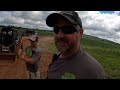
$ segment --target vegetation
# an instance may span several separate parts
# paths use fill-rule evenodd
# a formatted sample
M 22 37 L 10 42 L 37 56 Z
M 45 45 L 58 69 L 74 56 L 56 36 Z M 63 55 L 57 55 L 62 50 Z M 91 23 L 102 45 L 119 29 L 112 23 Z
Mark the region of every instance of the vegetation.
M 41 30 L 37 31 L 38 33 L 38 35 L 45 36 L 53 36 L 54 34 L 54 33 L 50 31 L 46 31 Z
M 57 49 L 54 42 L 51 42 L 48 47 L 50 48 L 53 54 L 57 51 Z

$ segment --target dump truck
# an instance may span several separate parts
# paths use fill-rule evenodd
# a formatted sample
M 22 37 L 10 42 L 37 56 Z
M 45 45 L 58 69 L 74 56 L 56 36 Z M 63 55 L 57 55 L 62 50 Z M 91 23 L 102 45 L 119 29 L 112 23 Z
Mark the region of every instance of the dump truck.
M 10 64 L 14 64 L 18 56 L 17 55 L 19 48 L 19 43 L 20 45 L 19 41 L 21 41 L 17 39 L 19 39 L 18 36 L 17 30 L 14 29 L 14 28 L 6 26 L 7 27 L 3 27 L 0 31 L 0 65 L 4 65 L 8 64 L 6 65 Z

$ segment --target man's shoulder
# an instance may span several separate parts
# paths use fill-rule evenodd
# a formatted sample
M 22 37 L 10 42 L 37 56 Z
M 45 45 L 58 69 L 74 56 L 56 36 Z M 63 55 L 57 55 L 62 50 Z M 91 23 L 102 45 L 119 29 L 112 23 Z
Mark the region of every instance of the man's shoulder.
M 83 49 L 81 49 L 81 54 L 80 58 L 82 59 L 81 62 L 86 63 L 84 64 L 88 65 L 89 68 L 89 66 L 94 68 L 97 67 L 95 68 L 100 67 L 101 67 L 101 65 L 99 61 L 94 57 L 87 52 Z
M 87 52 L 82 48 L 81 48 L 80 52 L 81 50 L 81 55 L 83 59 L 96 61 L 96 60 L 92 55 Z
M 32 48 L 31 46 L 27 46 L 26 49 L 26 50 Z
M 98 60 L 91 55 L 85 51 L 83 51 L 84 53 L 82 58 L 84 59 L 83 62 L 84 60 L 88 68 L 89 66 L 90 68 L 91 69 L 102 69 L 102 65 L 101 64 Z
M 93 76 L 95 75 L 96 77 L 101 78 L 105 77 L 105 74 L 101 63 L 95 58 L 83 49 L 81 49 L 81 56 L 79 58 L 83 60 L 79 60 L 79 61 L 78 65 L 77 63 L 78 67 L 80 66 L 80 68 L 82 68 L 88 73 Z M 79 65 L 79 64 L 80 64 L 80 65 Z
M 36 48 L 35 52 L 36 51 L 37 52 L 41 52 L 41 49 L 40 48 Z

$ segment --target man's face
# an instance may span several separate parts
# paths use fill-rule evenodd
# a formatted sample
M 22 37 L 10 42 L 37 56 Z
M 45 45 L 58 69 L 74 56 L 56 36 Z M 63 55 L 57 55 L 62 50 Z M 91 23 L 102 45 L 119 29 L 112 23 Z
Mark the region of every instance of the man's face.
M 31 46 L 35 47 L 37 45 L 37 41 L 31 41 L 30 39 L 31 45 Z
M 72 48 L 74 48 L 78 47 L 80 42 L 79 41 L 80 35 L 81 35 L 79 31 L 78 29 L 78 31 L 74 29 L 76 28 L 69 22 L 63 19 L 59 19 L 58 21 L 57 19 L 57 22 L 54 28 L 55 35 L 54 40 L 55 40 L 55 44 L 57 48 L 59 51 L 64 53 L 65 52 L 69 52 L 69 51 L 74 49 Z

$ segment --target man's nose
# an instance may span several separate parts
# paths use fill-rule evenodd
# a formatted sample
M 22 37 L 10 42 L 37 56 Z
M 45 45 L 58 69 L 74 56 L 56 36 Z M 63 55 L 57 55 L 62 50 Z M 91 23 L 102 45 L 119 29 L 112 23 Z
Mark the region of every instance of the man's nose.
M 57 35 L 58 38 L 60 38 L 64 37 L 64 32 L 63 34 L 62 30 L 59 30 L 58 34 Z

